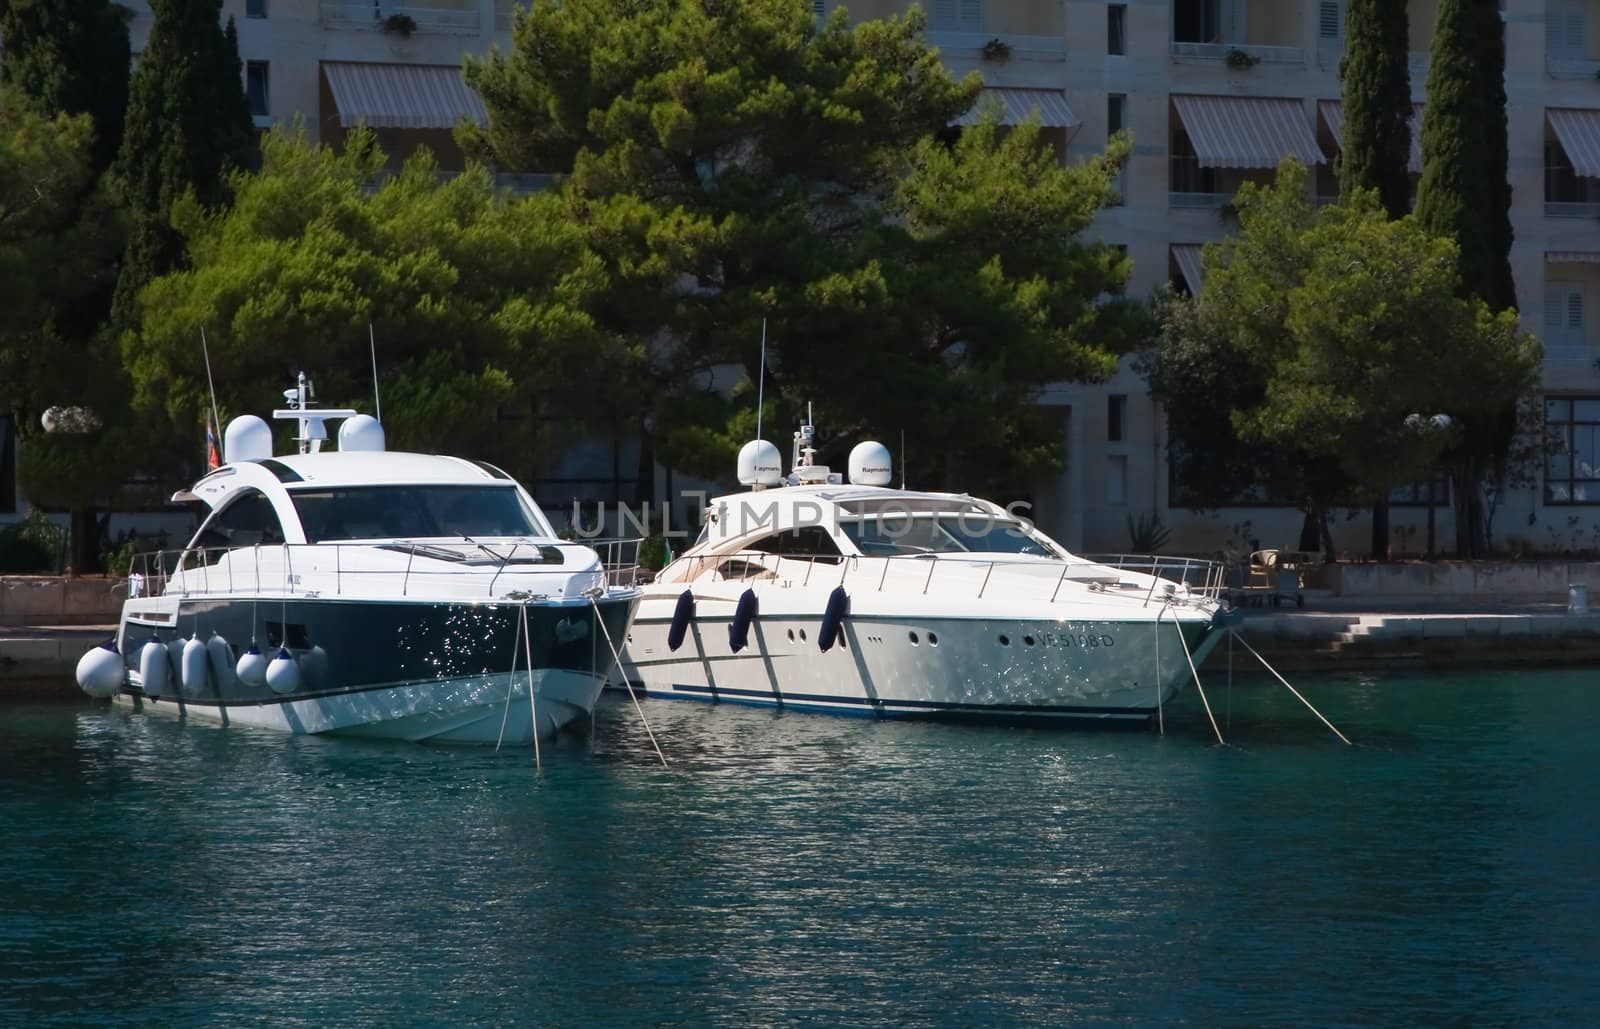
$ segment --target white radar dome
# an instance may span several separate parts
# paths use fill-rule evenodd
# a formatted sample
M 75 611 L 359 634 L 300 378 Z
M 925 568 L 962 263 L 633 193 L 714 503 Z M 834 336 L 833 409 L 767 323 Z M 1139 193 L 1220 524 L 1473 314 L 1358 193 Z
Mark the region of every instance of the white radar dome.
M 343 451 L 357 451 L 382 452 L 387 447 L 383 427 L 374 417 L 363 414 L 358 414 L 343 421 L 338 431 L 338 450 Z
M 892 481 L 892 464 L 891 455 L 887 447 L 875 441 L 865 441 L 858 444 L 851 450 L 848 460 L 848 474 L 851 485 L 888 486 Z
M 223 458 L 226 463 L 267 460 L 273 456 L 272 432 L 265 421 L 255 415 L 242 415 L 231 420 L 225 429 L 224 436 Z
M 782 462 L 781 456 L 776 446 L 766 440 L 754 440 L 745 444 L 739 452 L 737 460 L 737 476 L 739 484 L 749 486 L 778 486 L 783 483 Z

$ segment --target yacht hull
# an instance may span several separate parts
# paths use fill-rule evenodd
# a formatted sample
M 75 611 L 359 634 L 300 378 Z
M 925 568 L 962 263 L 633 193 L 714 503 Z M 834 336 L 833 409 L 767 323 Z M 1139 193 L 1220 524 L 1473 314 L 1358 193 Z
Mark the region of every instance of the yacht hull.
M 338 599 L 226 598 L 185 599 L 162 597 L 128 601 L 117 641 L 125 666 L 122 698 L 143 710 L 298 733 L 322 733 L 443 742 L 531 744 L 535 731 L 544 738 L 589 715 L 615 662 L 606 637 L 623 640 L 637 598 L 603 599 L 597 603 L 603 631 L 588 600 L 498 604 Z M 240 679 L 239 658 L 252 641 L 267 659 L 286 652 L 293 667 L 294 688 Z M 192 638 L 206 647 L 204 662 L 185 661 L 184 649 Z M 159 644 L 152 663 L 145 658 L 151 640 Z
M 1162 621 L 1136 621 L 942 617 L 851 616 L 843 622 L 842 641 L 823 653 L 818 642 L 820 616 L 763 615 L 752 624 L 746 648 L 735 652 L 729 644 L 729 617 L 695 620 L 676 652 L 667 646 L 671 620 L 660 616 L 661 601 L 647 601 L 632 630 L 622 667 L 630 682 L 650 696 L 771 706 L 857 716 L 1040 722 L 1143 723 L 1192 678 L 1188 659 L 1200 663 L 1222 634 L 1210 612 L 1167 613 Z
M 119 699 L 144 712 L 301 734 L 325 734 L 439 743 L 531 745 L 535 712 L 540 738 L 549 738 L 571 725 L 585 725 L 604 686 L 604 674 L 545 669 L 534 671 L 534 703 L 530 705 L 526 670 L 393 686 L 371 686 L 303 700 L 219 703 L 176 696 L 152 699 L 130 690 Z

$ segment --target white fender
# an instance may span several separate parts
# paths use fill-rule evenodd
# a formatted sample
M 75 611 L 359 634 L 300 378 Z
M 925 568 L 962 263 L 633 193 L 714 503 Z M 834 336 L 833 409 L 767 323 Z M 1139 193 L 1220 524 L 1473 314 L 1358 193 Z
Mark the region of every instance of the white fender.
M 114 645 L 114 640 L 109 640 L 82 654 L 76 666 L 76 680 L 81 689 L 90 696 L 99 699 L 110 698 L 118 692 L 122 685 L 125 671 L 122 657 Z
M 170 664 L 167 647 L 153 635 L 140 649 L 139 666 L 143 692 L 147 697 L 154 698 L 167 691 L 169 678 Z
M 300 668 L 293 655 L 285 647 L 281 647 L 277 653 L 267 665 L 265 675 L 266 684 L 274 692 L 280 694 L 292 693 L 299 687 L 301 679 Z
M 239 681 L 248 687 L 259 687 L 265 684 L 268 660 L 253 642 L 239 658 L 235 670 Z
M 319 645 L 314 645 L 300 654 L 299 661 L 305 682 L 309 685 L 316 687 L 325 685 L 328 677 L 328 659 L 327 652 Z
M 206 645 L 212 679 L 219 691 L 226 691 L 234 686 L 237 678 L 231 649 L 225 639 L 214 631 L 206 643 Z
M 197 694 L 204 690 L 208 683 L 209 657 L 206 644 L 198 640 L 197 635 L 193 635 L 184 645 L 181 655 L 179 668 L 182 687 L 188 694 Z

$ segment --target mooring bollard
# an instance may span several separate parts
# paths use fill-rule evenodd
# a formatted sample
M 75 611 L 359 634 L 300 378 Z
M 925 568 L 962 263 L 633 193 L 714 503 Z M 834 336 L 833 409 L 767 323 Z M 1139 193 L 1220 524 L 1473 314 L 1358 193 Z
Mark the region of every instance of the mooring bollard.
M 1589 613 L 1587 585 L 1582 583 L 1569 584 L 1569 614 L 1580 615 L 1585 615 Z

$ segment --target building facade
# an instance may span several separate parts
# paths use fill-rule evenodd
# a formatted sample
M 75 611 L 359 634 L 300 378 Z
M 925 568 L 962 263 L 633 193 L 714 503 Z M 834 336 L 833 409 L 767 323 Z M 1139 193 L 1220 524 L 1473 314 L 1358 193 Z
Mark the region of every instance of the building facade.
M 1314 169 L 1313 187 L 1320 198 L 1338 193 L 1331 167 L 1342 136 L 1338 66 L 1344 47 L 1344 0 L 1051 0 L 925 0 L 930 39 L 955 75 L 977 71 L 985 81 L 984 100 L 1012 122 L 1035 112 L 1067 161 L 1095 155 L 1114 131 L 1130 130 L 1135 147 L 1122 179 L 1122 203 L 1100 215 L 1094 231 L 1125 249 L 1134 263 L 1130 292 L 1200 288 L 1200 248 L 1231 231 L 1225 205 L 1243 181 L 1266 181 L 1281 158 L 1292 153 Z M 1523 323 L 1545 343 L 1544 391 L 1547 420 L 1568 445 L 1548 457 L 1535 485 L 1496 497 L 1493 524 L 1500 542 L 1515 536 L 1544 551 L 1600 546 L 1600 97 L 1600 0 L 1504 0 L 1514 271 Z M 461 117 L 483 118 L 482 103 L 460 82 L 460 58 L 509 44 L 513 0 L 226 0 L 223 15 L 237 20 L 247 90 L 258 125 L 302 119 L 311 137 L 338 146 L 349 127 L 364 121 L 397 160 L 426 143 L 447 170 L 463 163 L 449 131 Z M 1198 552 L 1295 544 L 1299 513 L 1261 504 L 1193 514 L 1180 506 L 1168 476 L 1162 416 L 1130 364 L 1102 385 L 1058 384 L 1039 399 L 1059 411 L 1067 470 L 1059 479 L 1018 486 L 1035 500 L 1042 525 L 1072 547 L 1094 551 L 1123 549 L 1131 519 L 1158 515 L 1173 534 L 1171 549 Z M 1454 520 L 1441 492 L 1430 509 L 1425 488 L 1399 502 L 1394 514 L 1396 551 L 1421 552 L 1428 523 L 1441 541 L 1450 539 Z M 1412 89 L 1420 113 L 1438 0 L 1406 0 L 1410 20 Z M 812 0 L 820 18 L 845 5 L 853 21 L 901 13 L 909 0 Z M 1367 548 L 1367 522 L 1356 516 L 1336 519 L 1336 545 L 1354 553 Z M 151 22 L 147 5 L 134 2 L 134 51 L 141 50 Z

